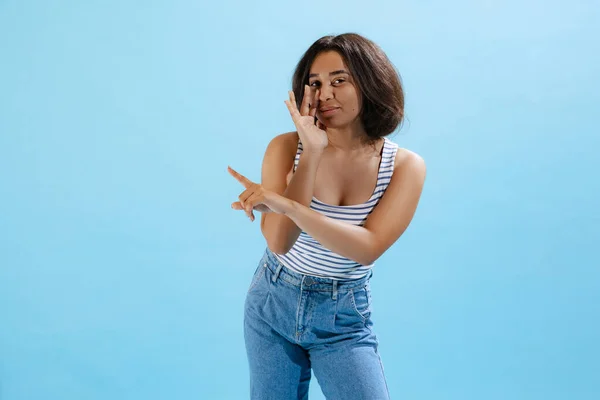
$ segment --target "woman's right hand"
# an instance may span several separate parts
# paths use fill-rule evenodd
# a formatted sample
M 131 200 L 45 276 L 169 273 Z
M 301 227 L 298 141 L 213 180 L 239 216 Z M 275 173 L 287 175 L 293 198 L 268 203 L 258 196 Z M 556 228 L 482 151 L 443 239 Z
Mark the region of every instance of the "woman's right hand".
M 327 128 L 315 117 L 318 106 L 318 89 L 314 91 L 306 84 L 303 99 L 299 110 L 297 107 L 295 96 L 293 91 L 289 91 L 289 100 L 285 101 L 298 133 L 303 146 L 303 152 L 308 152 L 321 154 L 328 144 L 328 138 L 325 129 Z

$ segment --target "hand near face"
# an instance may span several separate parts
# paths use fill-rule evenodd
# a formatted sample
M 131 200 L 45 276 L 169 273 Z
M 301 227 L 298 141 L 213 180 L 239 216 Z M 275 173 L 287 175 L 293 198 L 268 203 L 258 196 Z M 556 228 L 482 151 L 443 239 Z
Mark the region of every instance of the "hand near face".
M 284 101 L 287 106 L 303 146 L 303 151 L 310 152 L 321 153 L 328 144 L 328 139 L 325 126 L 316 118 L 316 114 L 318 107 L 319 90 L 314 90 L 305 84 L 304 94 L 300 108 L 301 109 L 297 109 L 295 96 L 293 91 L 288 91 L 289 99 Z

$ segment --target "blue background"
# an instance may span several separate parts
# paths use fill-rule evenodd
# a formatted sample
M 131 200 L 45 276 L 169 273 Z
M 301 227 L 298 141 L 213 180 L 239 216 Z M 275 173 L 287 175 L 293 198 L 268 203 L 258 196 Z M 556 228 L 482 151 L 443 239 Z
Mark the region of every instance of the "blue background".
M 258 225 L 229 207 L 243 189 L 225 170 L 228 164 L 255 181 L 260 178 L 261 157 L 272 136 L 295 129 L 284 103 L 296 62 L 315 39 L 330 33 L 359 32 L 379 44 L 399 70 L 405 84 L 407 121 L 391 140 L 422 155 L 429 171 L 419 208 L 409 229 L 377 263 L 372 283 L 375 325 L 392 399 L 600 399 L 600 211 L 598 106 L 600 99 L 600 7 L 596 1 L 395 1 L 299 2 L 105 1 L 0 1 L 0 399 L 247 399 L 248 371 L 242 331 L 243 296 L 266 245 Z M 310 398 L 323 399 L 314 378 Z

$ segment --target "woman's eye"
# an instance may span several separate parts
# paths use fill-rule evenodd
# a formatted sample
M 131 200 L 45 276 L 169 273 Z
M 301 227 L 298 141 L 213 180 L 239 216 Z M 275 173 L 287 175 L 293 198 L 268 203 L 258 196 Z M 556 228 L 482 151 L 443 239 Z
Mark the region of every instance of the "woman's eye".
M 333 81 L 334 83 L 338 82 L 341 83 L 345 82 L 345 79 L 341 78 L 338 78 Z M 317 86 L 321 83 L 319 81 L 315 81 L 311 83 L 310 82 L 309 86 Z

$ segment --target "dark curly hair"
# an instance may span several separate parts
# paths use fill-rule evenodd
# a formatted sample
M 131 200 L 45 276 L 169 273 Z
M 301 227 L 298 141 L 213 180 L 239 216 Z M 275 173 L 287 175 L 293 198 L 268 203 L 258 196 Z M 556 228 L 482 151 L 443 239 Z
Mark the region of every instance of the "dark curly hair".
M 380 47 L 372 41 L 356 33 L 347 33 L 336 36 L 330 35 L 322 37 L 314 42 L 304 54 L 297 65 L 292 80 L 292 89 L 295 95 L 298 108 L 304 95 L 304 85 L 308 84 L 310 67 L 317 56 L 321 53 L 327 51 L 335 51 L 339 53 L 353 76 L 362 99 L 362 107 L 359 116 L 368 137 L 368 142 L 373 142 L 380 138 L 391 134 L 402 122 L 404 118 L 404 93 L 400 75 L 394 66 Z

